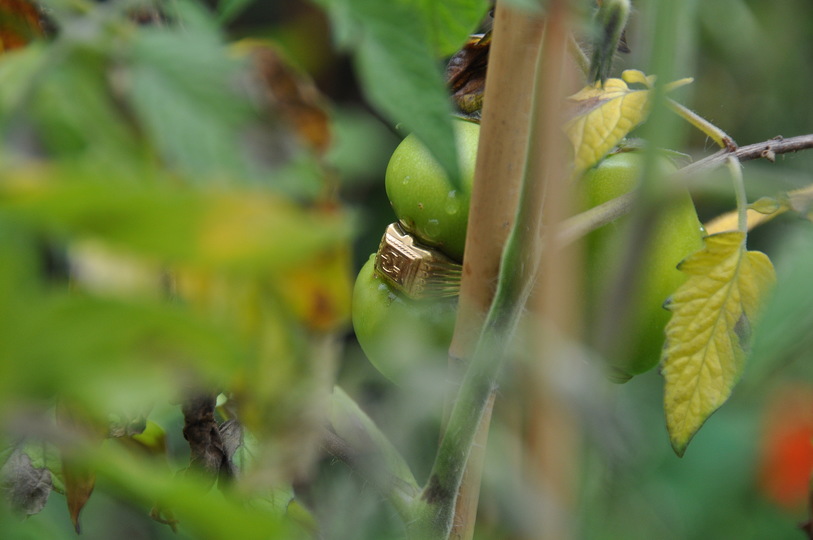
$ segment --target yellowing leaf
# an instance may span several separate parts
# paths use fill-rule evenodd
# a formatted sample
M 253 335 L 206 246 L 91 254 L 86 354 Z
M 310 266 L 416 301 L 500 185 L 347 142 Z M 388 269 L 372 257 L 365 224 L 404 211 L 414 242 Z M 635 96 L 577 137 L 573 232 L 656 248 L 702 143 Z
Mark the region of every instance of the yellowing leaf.
M 627 70 L 622 74 L 623 79 L 613 78 L 607 80 L 602 88 L 599 82 L 586 87 L 567 99 L 576 104 L 576 112 L 573 118 L 565 124 L 565 131 L 573 146 L 575 174 L 579 174 L 597 163 L 633 129 L 644 121 L 648 115 L 650 104 L 650 89 L 654 82 L 654 76 L 645 76 L 642 72 L 635 70 Z M 692 79 L 682 79 L 666 85 L 668 90 L 690 83 Z M 647 88 L 641 89 L 632 89 L 627 84 L 642 84 Z
M 760 302 L 775 279 L 773 266 L 765 253 L 745 251 L 745 232 L 729 232 L 706 237 L 704 249 L 687 258 L 678 268 L 690 277 L 674 294 L 668 308 L 674 313 L 666 328 L 666 340 L 661 369 L 665 382 L 665 410 L 668 430 L 673 448 L 681 456 L 690 440 L 712 413 L 727 400 L 734 385 L 740 377 L 749 343 L 751 326 L 755 319 Z
M 595 164 L 626 136 L 631 130 L 644 121 L 648 113 L 650 90 L 631 90 L 623 80 L 612 78 L 607 80 L 603 89 L 598 83 L 586 87 L 568 99 L 577 103 L 577 115 L 565 124 L 565 130 L 574 150 L 575 173 L 579 174 Z

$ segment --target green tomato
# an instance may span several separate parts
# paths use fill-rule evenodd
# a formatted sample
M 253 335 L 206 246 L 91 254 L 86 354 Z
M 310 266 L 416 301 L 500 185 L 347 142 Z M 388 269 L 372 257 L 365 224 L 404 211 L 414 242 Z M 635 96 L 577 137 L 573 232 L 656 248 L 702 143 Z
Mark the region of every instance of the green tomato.
M 664 329 L 671 315 L 663 306 L 664 302 L 687 278 L 676 267 L 682 260 L 703 247 L 704 229 L 699 221 L 689 192 L 684 192 L 658 215 L 650 240 L 650 246 L 643 255 L 640 273 L 642 282 L 638 284 L 633 296 L 629 297 L 631 318 L 628 325 L 630 346 L 621 354 L 604 351 L 609 357 L 612 377 L 619 381 L 626 381 L 632 376 L 649 370 L 659 363 L 664 337 Z M 624 225 L 627 217 L 623 217 L 588 235 L 586 261 L 588 307 L 588 328 L 598 322 L 589 320 L 590 315 L 604 315 L 594 310 L 612 284 L 624 247 Z M 624 152 L 608 157 L 584 175 L 578 185 L 585 209 L 608 201 L 633 189 L 638 182 L 645 158 L 644 153 Z M 661 174 L 668 174 L 676 169 L 667 158 L 659 158 L 657 165 Z
M 462 261 L 469 210 L 470 197 L 475 165 L 479 132 L 479 124 L 463 120 L 455 120 L 454 124 L 460 168 L 462 173 L 462 184 L 459 190 L 452 185 L 444 170 L 421 141 L 413 135 L 407 136 L 395 150 L 387 168 L 385 181 L 386 191 L 395 213 L 406 230 L 414 235 L 425 244 L 436 247 L 455 260 Z
M 457 299 L 439 299 L 413 300 L 402 295 L 374 270 L 375 255 L 371 255 L 359 273 L 354 286 L 352 301 L 352 320 L 357 339 L 363 351 L 377 370 L 394 382 L 401 383 L 408 381 L 410 376 L 431 376 L 432 370 L 445 368 L 448 348 L 452 338 L 456 315 Z

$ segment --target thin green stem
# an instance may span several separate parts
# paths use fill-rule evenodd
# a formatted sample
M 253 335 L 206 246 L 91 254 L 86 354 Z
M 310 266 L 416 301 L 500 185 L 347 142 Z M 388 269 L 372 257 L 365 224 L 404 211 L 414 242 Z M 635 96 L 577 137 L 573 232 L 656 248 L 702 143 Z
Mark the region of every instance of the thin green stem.
M 698 114 L 679 103 L 671 99 L 667 99 L 666 103 L 671 109 L 695 127 L 711 138 L 719 146 L 733 151 L 737 149 L 736 141 L 720 128 Z
M 575 37 L 571 34 L 568 39 L 568 50 L 571 56 L 576 63 L 583 75 L 586 77 L 590 74 L 590 61 L 585 53 L 577 41 Z
M 609 76 L 615 54 L 628 19 L 631 6 L 629 0 L 604 0 L 597 11 L 595 19 L 599 28 L 593 46 L 593 51 L 588 78 L 591 83 L 600 81 L 602 86 Z

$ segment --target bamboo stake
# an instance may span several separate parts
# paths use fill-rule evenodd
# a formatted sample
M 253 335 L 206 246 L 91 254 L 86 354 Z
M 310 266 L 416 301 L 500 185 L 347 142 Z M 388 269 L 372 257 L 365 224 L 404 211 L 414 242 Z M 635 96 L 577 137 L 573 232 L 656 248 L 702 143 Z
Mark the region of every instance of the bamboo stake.
M 498 1 L 496 8 L 493 37 L 486 81 L 477 161 L 472 196 L 457 320 L 454 337 L 450 347 L 450 368 L 456 381 L 464 369 L 480 334 L 485 316 L 492 301 L 504 244 L 512 224 L 525 163 L 536 61 L 542 37 L 543 23 L 539 16 L 527 14 Z M 455 540 L 469 540 L 473 537 L 488 430 L 494 399 L 493 394 L 482 420 L 457 499 L 454 522 L 450 537 Z

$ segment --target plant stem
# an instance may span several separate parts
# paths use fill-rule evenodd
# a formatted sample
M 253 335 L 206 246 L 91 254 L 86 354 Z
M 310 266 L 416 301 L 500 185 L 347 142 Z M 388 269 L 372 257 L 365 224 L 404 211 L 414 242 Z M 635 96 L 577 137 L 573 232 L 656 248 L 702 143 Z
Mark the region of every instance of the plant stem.
M 590 61 L 574 36 L 571 34 L 568 40 L 568 49 L 572 57 L 578 66 L 582 74 L 586 77 L 590 74 Z
M 671 99 L 667 99 L 666 102 L 671 109 L 688 122 L 708 136 L 719 146 L 731 150 L 736 150 L 737 146 L 736 142 L 726 133 L 721 129 L 693 111 L 679 103 Z
M 740 162 L 763 158 L 774 162 L 775 155 L 795 152 L 813 148 L 813 133 L 789 138 L 778 136 L 766 141 L 740 147 L 735 150 L 722 149 L 714 154 L 687 166 L 680 170 L 678 174 L 692 175 L 700 171 L 713 169 L 723 164 L 729 155 L 735 156 Z
M 813 133 L 786 139 L 779 137 L 730 150 L 725 149 L 691 164 L 675 172 L 672 176 L 678 179 L 685 179 L 695 176 L 704 171 L 708 171 L 725 164 L 727 159 L 733 156 L 740 162 L 758 159 L 766 159 L 773 162 L 776 155 L 795 152 L 813 148 Z M 562 223 L 558 239 L 561 245 L 569 244 L 581 238 L 590 232 L 603 226 L 628 213 L 632 207 L 637 196 L 634 190 L 607 202 L 571 217 Z M 808 201 L 807 187 L 787 194 L 790 200 L 797 200 Z M 767 220 L 755 217 L 749 221 L 749 229 Z M 715 226 L 720 231 L 729 229 L 726 225 Z M 715 232 L 706 226 L 709 233 Z
M 550 156 L 545 143 L 562 135 L 558 132 L 560 121 L 557 106 L 563 97 L 561 75 L 567 46 L 567 1 L 553 1 L 548 4 L 545 33 L 536 71 L 534 102 L 528 148 L 534 150 L 527 161 L 520 194 L 517 216 L 506 243 L 502 258 L 496 292 L 452 412 L 427 484 L 421 497 L 426 505 L 409 531 L 416 538 L 446 539 L 451 531 L 455 502 L 475 436 L 497 383 L 497 378 L 520 318 L 533 288 L 541 249 L 539 237 L 542 220 L 542 207 L 551 171 L 557 168 L 550 163 L 563 156 Z
M 459 381 L 471 358 L 494 295 L 504 245 L 514 219 L 526 155 L 529 124 L 537 59 L 543 31 L 542 18 L 518 10 L 503 2 L 497 2 L 489 67 L 486 78 L 479 145 L 471 202 L 458 313 L 454 337 L 449 350 L 451 379 Z M 473 537 L 480 489 L 480 482 L 494 397 L 493 391 L 484 411 L 457 495 L 452 530 L 449 537 L 455 540 L 469 540 Z M 452 407 L 451 397 L 447 409 Z

